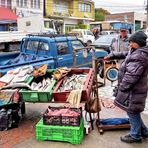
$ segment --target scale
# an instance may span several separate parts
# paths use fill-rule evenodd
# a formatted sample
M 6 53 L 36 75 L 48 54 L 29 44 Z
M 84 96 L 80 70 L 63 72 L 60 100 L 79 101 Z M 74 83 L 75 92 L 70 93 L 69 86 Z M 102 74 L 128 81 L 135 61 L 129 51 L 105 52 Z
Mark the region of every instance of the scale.
M 118 78 L 118 68 L 114 67 L 108 67 L 106 70 L 106 77 L 109 81 L 113 82 L 117 80 Z

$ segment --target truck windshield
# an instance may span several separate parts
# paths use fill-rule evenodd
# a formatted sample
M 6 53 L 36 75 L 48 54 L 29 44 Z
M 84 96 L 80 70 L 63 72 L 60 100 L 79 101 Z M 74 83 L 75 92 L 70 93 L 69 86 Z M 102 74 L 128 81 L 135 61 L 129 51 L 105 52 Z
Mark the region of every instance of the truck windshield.
M 47 28 L 52 28 L 53 30 L 53 22 L 50 20 L 46 20 L 48 21 L 44 21 L 44 27 Z

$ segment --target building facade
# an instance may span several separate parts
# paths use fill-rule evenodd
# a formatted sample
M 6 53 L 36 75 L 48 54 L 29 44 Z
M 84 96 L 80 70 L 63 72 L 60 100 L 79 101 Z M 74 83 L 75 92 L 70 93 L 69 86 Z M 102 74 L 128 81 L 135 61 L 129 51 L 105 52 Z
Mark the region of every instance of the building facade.
M 93 21 L 95 17 L 94 4 L 95 3 L 91 0 L 61 0 L 63 1 L 59 0 L 0 0 L 0 6 L 3 7 L 9 8 L 13 10 L 13 12 L 15 12 L 18 17 L 23 17 L 30 16 L 39 15 L 43 16 L 47 18 L 53 19 L 57 25 L 57 27 L 59 31 L 59 33 L 66 33 L 70 31 L 75 28 L 89 28 L 90 21 Z
M 89 25 L 90 21 L 93 21 L 95 17 L 94 4 L 95 3 L 91 0 L 62 0 L 64 1 L 58 0 L 46 0 L 46 11 L 45 13 L 46 17 L 56 20 L 61 22 L 59 26 L 60 30 L 62 29 L 62 32 L 65 33 L 69 32 L 70 31 L 74 28 L 89 28 Z
M 44 0 L 0 0 L 0 7 L 10 8 L 11 9 L 15 12 L 17 16 L 22 17 L 35 15 L 40 14 L 38 15 L 43 15 L 44 11 Z
M 0 0 L 0 7 L 11 8 L 12 4 L 12 0 Z
M 119 13 L 107 15 L 105 17 L 105 21 L 117 21 L 124 22 L 128 24 L 132 24 L 133 28 L 132 27 L 133 32 L 137 30 L 139 30 L 143 28 L 144 30 L 146 27 L 146 15 L 142 13 L 132 12 L 128 12 L 124 13 Z
M 17 16 L 22 17 L 36 15 L 38 14 L 43 16 L 44 12 L 44 1 L 46 0 L 0 0 L 0 7 L 3 7 L 11 9 L 15 12 Z

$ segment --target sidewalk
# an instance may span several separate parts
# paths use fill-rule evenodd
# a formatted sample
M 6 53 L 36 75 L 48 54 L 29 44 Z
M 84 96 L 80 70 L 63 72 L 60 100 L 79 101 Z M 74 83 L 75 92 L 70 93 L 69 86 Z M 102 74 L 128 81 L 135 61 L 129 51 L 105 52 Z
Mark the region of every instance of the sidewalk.
M 113 94 L 112 96 L 114 87 L 116 85 L 116 81 L 115 84 L 114 83 L 112 87 L 111 84 L 108 80 L 106 86 L 100 87 L 99 90 L 99 94 L 100 98 L 105 98 L 106 103 L 107 102 L 111 102 L 112 99 L 112 102 L 115 98 L 114 96 L 113 98 Z M 148 115 L 148 98 L 147 96 L 145 109 L 143 113 Z
M 73 145 L 69 143 L 64 142 L 50 141 L 37 141 L 35 138 L 35 126 L 36 124 L 39 120 L 44 112 L 47 108 L 49 104 L 50 103 L 26 103 L 26 115 L 24 119 L 21 122 L 18 128 L 13 129 L 6 131 L 4 131 L 0 132 L 0 148 L 44 148 L 48 147 L 53 148 L 59 148 L 57 147 L 64 148 L 76 148 L 74 147 L 81 148 L 94 148 L 92 147 L 101 148 L 134 148 L 147 148 L 148 146 L 148 140 L 144 140 L 142 144 L 127 144 L 120 141 L 120 136 L 127 134 L 129 130 L 119 130 L 105 131 L 103 135 L 100 135 L 96 126 L 94 130 L 90 132 L 90 134 L 85 136 L 84 141 L 83 139 L 82 144 L 78 145 Z M 112 100 L 114 99 L 111 94 L 112 94 L 112 88 L 109 83 L 107 86 L 99 88 L 99 95 L 102 99 L 103 101 L 105 106 L 108 105 L 112 104 Z M 104 118 L 117 117 L 126 117 L 126 113 L 122 111 L 117 108 L 112 109 L 108 109 L 104 107 L 102 107 L 102 111 L 100 113 L 100 117 L 106 119 Z M 148 126 L 148 116 L 147 114 L 143 114 L 144 121 Z

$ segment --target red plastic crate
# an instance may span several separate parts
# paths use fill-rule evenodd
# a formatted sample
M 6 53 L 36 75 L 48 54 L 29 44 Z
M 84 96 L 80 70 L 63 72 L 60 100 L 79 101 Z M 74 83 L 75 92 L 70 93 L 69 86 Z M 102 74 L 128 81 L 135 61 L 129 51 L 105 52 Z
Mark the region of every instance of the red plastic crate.
M 43 115 L 43 121 L 44 125 L 52 125 L 67 126 L 80 126 L 80 122 L 82 118 L 82 110 L 81 106 L 80 108 L 76 108 L 60 107 L 53 107 L 49 106 L 47 107 L 52 111 L 63 109 L 68 109 L 77 113 L 79 114 L 76 116 L 62 116 L 61 114 L 59 115 L 48 115 L 48 109 L 47 109 Z
M 87 101 L 85 100 L 89 99 L 90 95 L 93 82 L 94 74 L 94 72 L 92 68 L 84 69 L 79 69 L 75 68 L 75 70 L 73 67 L 69 73 L 69 75 L 75 74 L 79 74 L 88 73 L 86 79 L 86 81 L 83 87 L 81 101 Z M 54 101 L 57 102 L 66 102 L 67 99 L 70 93 L 70 91 L 68 91 L 58 92 L 59 87 L 60 87 L 63 82 L 64 78 L 60 80 L 55 87 L 54 91 L 53 92 Z

